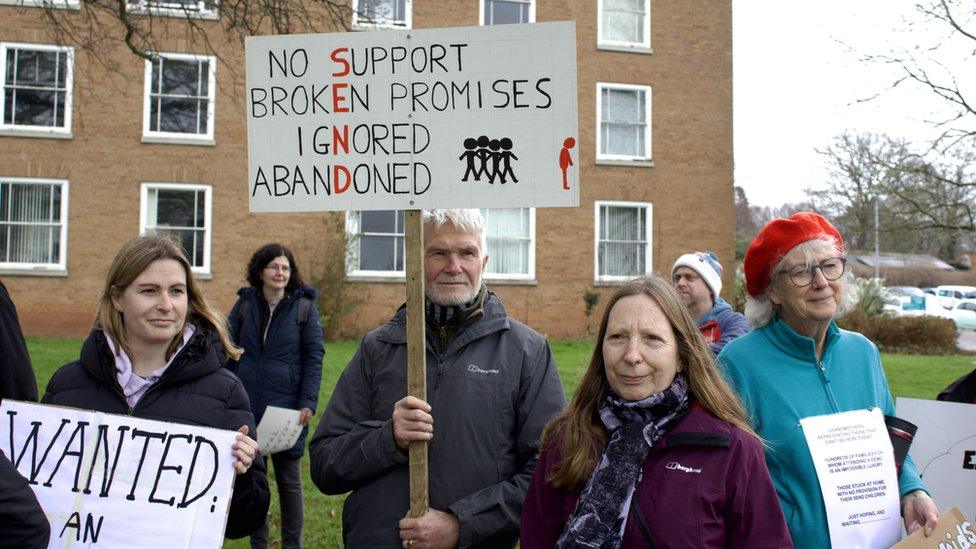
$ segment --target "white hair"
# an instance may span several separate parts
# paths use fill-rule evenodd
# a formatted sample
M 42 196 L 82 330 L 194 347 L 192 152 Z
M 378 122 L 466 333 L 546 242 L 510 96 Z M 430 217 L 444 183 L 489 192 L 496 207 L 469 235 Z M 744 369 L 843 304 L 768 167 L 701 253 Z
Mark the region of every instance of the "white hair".
M 821 239 L 815 239 L 799 244 L 789 251 L 783 257 L 770 272 L 770 279 L 762 293 L 757 298 L 747 297 L 744 314 L 751 325 L 755 328 L 759 328 L 769 323 L 778 311 L 777 306 L 770 300 L 769 291 L 773 284 L 777 273 L 783 270 L 788 260 L 800 260 L 809 267 L 825 256 L 831 255 L 839 257 L 844 256 L 843 251 L 833 239 L 826 237 Z M 834 318 L 840 318 L 855 306 L 857 302 L 857 290 L 852 272 L 848 271 L 839 279 L 843 284 L 842 299 Z
M 422 220 L 424 227 L 431 226 L 436 230 L 448 222 L 452 223 L 459 231 L 478 236 L 482 253 L 486 252 L 486 241 L 485 220 L 479 209 L 434 209 L 422 211 Z

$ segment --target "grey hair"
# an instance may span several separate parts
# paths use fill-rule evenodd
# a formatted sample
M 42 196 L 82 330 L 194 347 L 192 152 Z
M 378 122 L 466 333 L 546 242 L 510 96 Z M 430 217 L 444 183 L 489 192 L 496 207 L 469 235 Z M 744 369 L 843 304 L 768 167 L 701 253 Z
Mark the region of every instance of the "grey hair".
M 422 222 L 425 227 L 430 226 L 437 230 L 449 221 L 460 231 L 478 236 L 482 253 L 486 252 L 486 241 L 485 220 L 479 209 L 433 209 L 422 211 Z
M 769 323 L 777 312 L 776 306 L 769 297 L 769 290 L 773 284 L 772 278 L 785 267 L 788 260 L 799 259 L 809 266 L 825 255 L 844 256 L 843 250 L 834 240 L 829 238 L 809 240 L 796 246 L 788 252 L 784 256 L 771 271 L 771 280 L 760 296 L 756 298 L 747 297 L 744 314 L 753 328 L 759 328 Z M 858 300 L 857 290 L 853 275 L 849 270 L 839 279 L 844 283 L 842 299 L 834 318 L 840 318 L 853 308 Z

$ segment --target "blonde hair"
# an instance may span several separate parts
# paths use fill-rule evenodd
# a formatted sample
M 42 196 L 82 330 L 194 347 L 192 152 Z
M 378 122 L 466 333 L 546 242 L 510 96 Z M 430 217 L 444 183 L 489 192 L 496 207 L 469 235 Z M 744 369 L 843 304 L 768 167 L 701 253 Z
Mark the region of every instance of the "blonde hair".
M 227 358 L 236 360 L 244 351 L 234 345 L 227 328 L 225 317 L 207 302 L 194 278 L 190 264 L 180 246 L 173 240 L 157 236 L 139 236 L 131 239 L 122 246 L 116 255 L 108 271 L 100 299 L 95 328 L 100 329 L 116 343 L 119 351 L 131 355 L 127 340 L 123 316 L 116 308 L 113 301 L 152 263 L 159 260 L 173 260 L 179 263 L 183 269 L 186 277 L 188 307 L 185 321 L 208 325 L 218 335 Z M 183 329 L 167 347 L 166 358 L 170 358 L 181 343 Z
M 572 488 L 584 484 L 594 468 L 606 442 L 607 433 L 598 415 L 598 405 L 608 385 L 602 351 L 602 343 L 606 334 L 609 315 L 615 304 L 623 298 L 635 295 L 645 295 L 654 301 L 669 321 L 678 347 L 678 362 L 684 367 L 689 383 L 689 396 L 708 412 L 759 439 L 750 426 L 746 411 L 721 374 L 697 327 L 688 310 L 670 283 L 655 275 L 647 275 L 630 281 L 616 290 L 604 310 L 591 360 L 567 409 L 549 423 L 543 432 L 543 447 L 559 445 L 562 457 L 547 480 L 555 488 Z

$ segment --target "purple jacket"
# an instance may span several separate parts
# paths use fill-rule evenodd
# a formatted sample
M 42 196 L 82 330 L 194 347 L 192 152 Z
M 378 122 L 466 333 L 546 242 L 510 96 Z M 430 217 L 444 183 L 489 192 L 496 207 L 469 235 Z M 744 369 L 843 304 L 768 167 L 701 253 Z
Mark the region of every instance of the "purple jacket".
M 639 508 L 659 548 L 714 548 L 725 547 L 774 548 L 793 547 L 777 496 L 766 468 L 762 444 L 744 431 L 716 418 L 696 404 L 674 429 L 655 444 L 648 453 L 635 494 Z M 521 523 L 521 549 L 552 548 L 575 506 L 581 490 L 554 489 L 546 480 L 560 456 L 550 445 L 540 455 L 523 507 Z M 627 521 L 621 548 L 648 547 L 636 521 L 632 515 Z

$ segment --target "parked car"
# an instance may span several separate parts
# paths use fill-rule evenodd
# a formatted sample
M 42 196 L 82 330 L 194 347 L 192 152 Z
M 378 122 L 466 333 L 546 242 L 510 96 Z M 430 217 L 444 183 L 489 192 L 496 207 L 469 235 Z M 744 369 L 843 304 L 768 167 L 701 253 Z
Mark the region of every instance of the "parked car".
M 890 296 L 883 308 L 885 314 L 897 316 L 914 316 L 926 314 L 926 310 L 929 305 L 926 298 L 930 296 L 917 287 L 905 286 L 893 286 L 885 288 Z
M 976 299 L 962 299 L 949 312 L 948 317 L 954 321 L 958 330 L 976 330 Z
M 936 288 L 932 287 L 924 287 L 920 289 L 925 293 L 929 295 L 937 295 L 937 293 Z
M 948 285 L 945 285 L 936 287 L 937 297 L 941 305 L 946 309 L 952 310 L 960 301 L 967 298 L 967 295 L 976 293 L 976 287 L 970 286 Z

